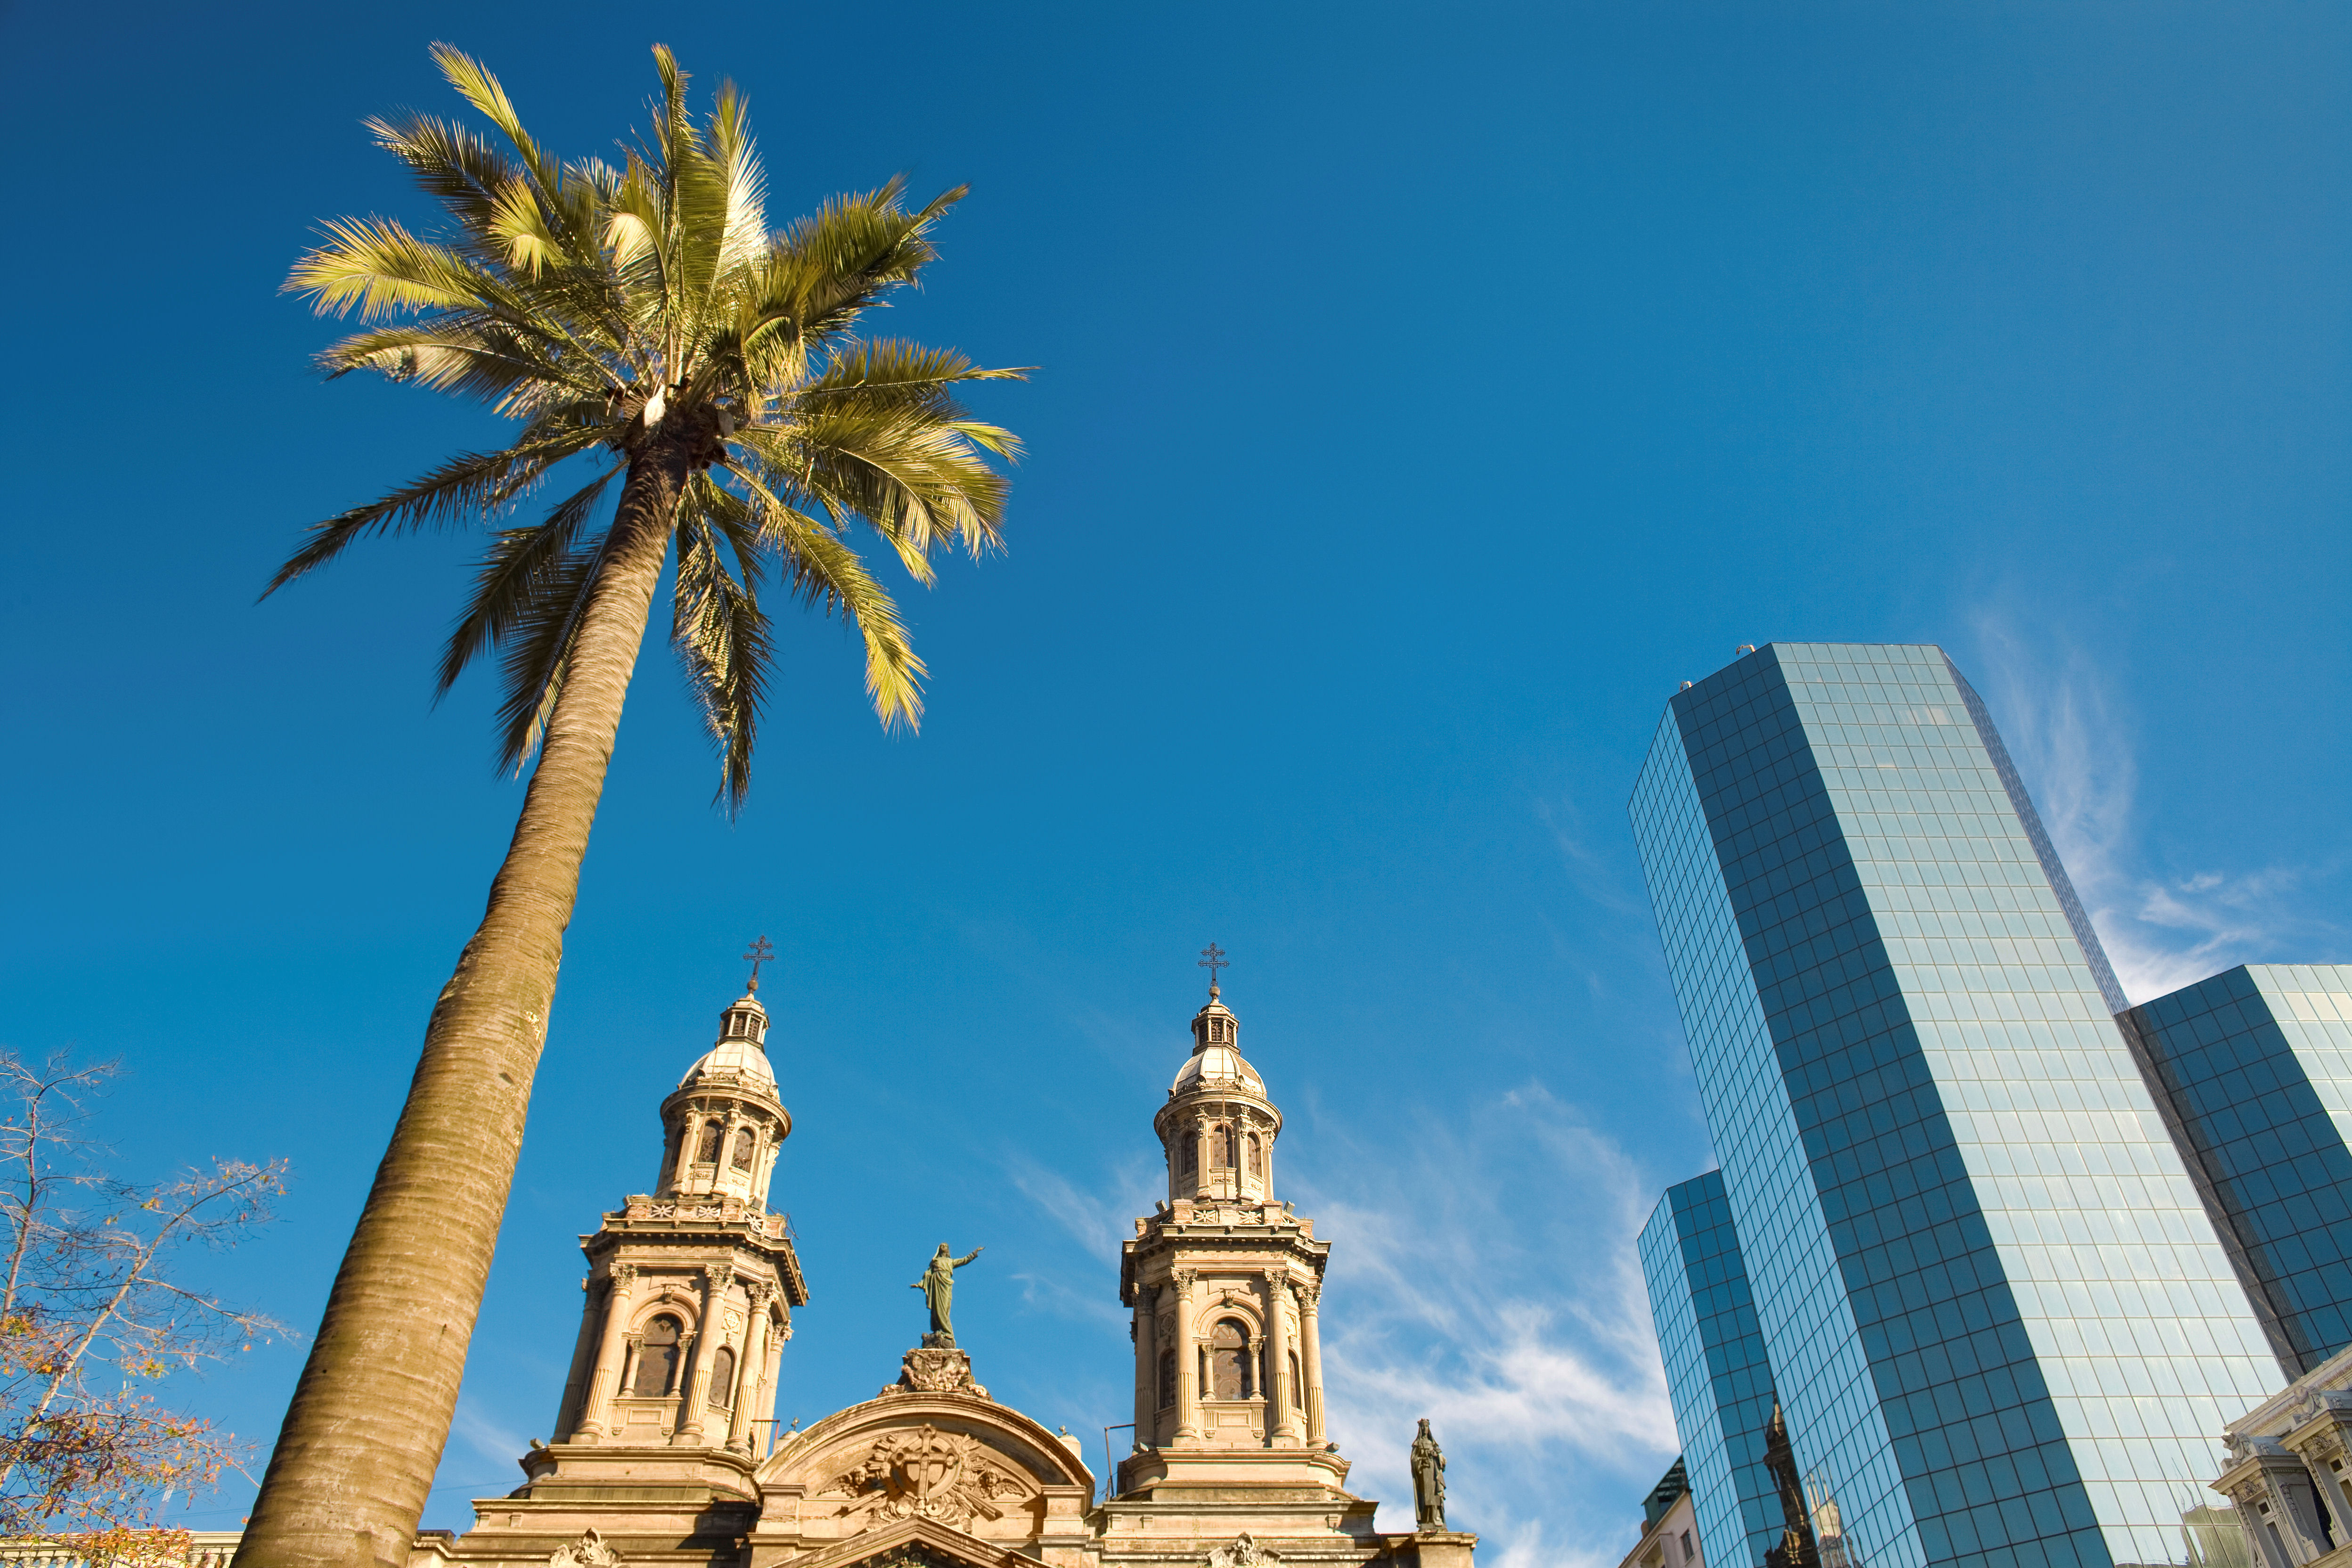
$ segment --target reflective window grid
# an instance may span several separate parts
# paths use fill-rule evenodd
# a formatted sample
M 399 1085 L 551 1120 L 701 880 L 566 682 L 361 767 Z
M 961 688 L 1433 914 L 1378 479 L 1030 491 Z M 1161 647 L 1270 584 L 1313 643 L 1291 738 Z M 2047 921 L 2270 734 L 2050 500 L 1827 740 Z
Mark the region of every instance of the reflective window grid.
M 1765 1458 L 1765 1431 L 1773 1401 L 1773 1383 L 1720 1173 L 1711 1172 L 1668 1189 L 1640 1236 L 1640 1253 L 1696 1511 L 1701 1558 L 1708 1563 L 1752 1568 L 1780 1539 L 1783 1515 Z
M 2131 1009 L 2121 1019 L 2144 1052 L 2212 1221 L 2283 1365 L 2298 1377 L 2352 1342 L 2352 966 L 2258 965 L 2242 966 Z
M 2278 1385 L 2279 1369 L 2115 1020 L 2124 1000 L 1981 702 L 1936 647 L 1782 645 L 1751 654 L 1673 699 L 1629 806 L 1763 1333 L 1815 1516 L 1838 1519 L 1850 1559 L 1867 1566 L 2162 1563 L 2178 1559 L 2183 1514 L 2209 1503 L 2214 1433 Z

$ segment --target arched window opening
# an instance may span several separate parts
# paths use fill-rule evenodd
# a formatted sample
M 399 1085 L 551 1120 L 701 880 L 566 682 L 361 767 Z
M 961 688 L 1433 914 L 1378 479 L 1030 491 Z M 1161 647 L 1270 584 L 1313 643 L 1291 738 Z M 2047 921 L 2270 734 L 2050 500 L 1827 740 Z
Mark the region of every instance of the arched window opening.
M 714 1121 L 708 1123 L 703 1130 L 696 1158 L 699 1163 L 715 1163 L 719 1161 L 724 1135 L 723 1123 Z
M 1211 1334 L 1210 1346 L 1212 1397 L 1220 1400 L 1240 1400 L 1253 1396 L 1253 1368 L 1246 1331 L 1242 1323 L 1230 1319 L 1218 1321 Z
M 732 1346 L 722 1346 L 714 1356 L 707 1402 L 713 1407 L 726 1409 L 730 1407 L 736 1367 L 736 1355 Z
M 1294 1351 L 1288 1354 L 1289 1402 L 1294 1407 L 1304 1408 L 1303 1393 L 1299 1359 Z
M 677 1363 L 681 1324 L 677 1318 L 665 1314 L 655 1318 L 644 1331 L 631 1394 L 638 1397 L 662 1397 L 670 1392 Z
M 1197 1168 L 1197 1156 L 1196 1139 L 1188 1132 L 1181 1139 L 1178 1151 L 1180 1173 L 1186 1175 L 1193 1174 Z
M 1222 1124 L 1213 1132 L 1212 1163 L 1215 1167 L 1231 1169 L 1234 1163 L 1234 1131 L 1230 1125 Z
M 731 1163 L 735 1169 L 747 1171 L 751 1168 L 755 1143 L 755 1132 L 751 1129 L 747 1128 L 738 1131 Z
M 1249 1174 L 1263 1179 L 1265 1173 L 1263 1142 L 1257 1133 L 1250 1133 L 1246 1141 Z
M 1158 1377 L 1158 1406 L 1162 1409 L 1171 1406 L 1176 1403 L 1178 1365 L 1176 1352 L 1172 1348 L 1161 1352 L 1159 1358 Z

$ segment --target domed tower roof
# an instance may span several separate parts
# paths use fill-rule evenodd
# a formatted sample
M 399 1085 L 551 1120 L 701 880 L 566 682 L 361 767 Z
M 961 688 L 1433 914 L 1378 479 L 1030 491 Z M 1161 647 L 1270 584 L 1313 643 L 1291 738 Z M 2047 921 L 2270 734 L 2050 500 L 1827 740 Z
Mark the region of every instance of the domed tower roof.
M 678 1083 L 682 1090 L 698 1082 L 733 1080 L 765 1089 L 772 1098 L 777 1082 L 764 1046 L 769 1016 L 756 996 L 756 980 L 751 989 L 730 1005 L 722 1014 L 720 1036 L 714 1047 L 692 1064 Z
M 1209 1000 L 1192 1022 L 1194 1045 L 1191 1057 L 1181 1065 L 1171 1087 L 1171 1097 L 1192 1090 L 1239 1092 L 1262 1100 L 1266 1096 L 1263 1076 L 1237 1051 L 1238 1019 L 1220 1000 L 1219 987 L 1213 981 Z

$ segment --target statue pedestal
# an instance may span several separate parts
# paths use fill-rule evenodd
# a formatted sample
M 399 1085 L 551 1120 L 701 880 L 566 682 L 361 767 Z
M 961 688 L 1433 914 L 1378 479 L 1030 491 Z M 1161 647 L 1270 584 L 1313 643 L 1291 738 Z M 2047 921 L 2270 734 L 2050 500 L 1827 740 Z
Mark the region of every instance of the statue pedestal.
M 1409 1538 L 1414 1554 L 1412 1560 L 1421 1568 L 1472 1568 L 1474 1550 L 1478 1539 L 1475 1533 L 1440 1529 L 1422 1529 Z
M 902 1393 L 961 1393 L 988 1399 L 987 1390 L 973 1380 L 970 1354 L 959 1348 L 927 1346 L 905 1352 L 899 1381 L 881 1391 L 885 1394 Z

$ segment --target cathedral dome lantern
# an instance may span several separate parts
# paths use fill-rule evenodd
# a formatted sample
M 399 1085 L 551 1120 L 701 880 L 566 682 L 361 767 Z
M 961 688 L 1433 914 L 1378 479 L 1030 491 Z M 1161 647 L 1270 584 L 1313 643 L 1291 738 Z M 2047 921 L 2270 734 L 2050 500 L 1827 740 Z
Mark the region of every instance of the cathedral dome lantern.
M 756 968 L 745 993 L 721 1012 L 719 1038 L 686 1072 L 661 1109 L 666 1134 L 655 1196 L 731 1199 L 764 1209 L 774 1166 L 793 1122 L 781 1100 L 774 1069 L 767 1053 L 768 1014 L 759 1000 Z

